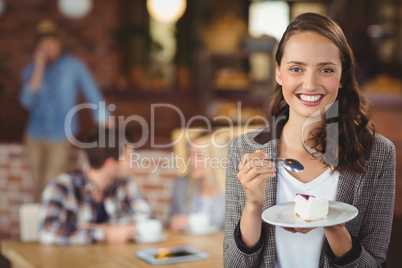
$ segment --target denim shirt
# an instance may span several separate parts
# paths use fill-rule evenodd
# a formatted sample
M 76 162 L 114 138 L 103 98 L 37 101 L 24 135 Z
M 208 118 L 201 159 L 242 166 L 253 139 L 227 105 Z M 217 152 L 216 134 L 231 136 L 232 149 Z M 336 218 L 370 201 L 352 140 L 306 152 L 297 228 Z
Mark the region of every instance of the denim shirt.
M 64 140 L 78 132 L 78 124 L 77 111 L 84 109 L 89 109 L 93 112 L 94 120 L 98 123 L 104 123 L 109 114 L 106 108 L 101 95 L 87 67 L 78 59 L 69 55 L 63 54 L 54 62 L 46 65 L 42 81 L 41 87 L 38 92 L 33 92 L 30 86 L 30 81 L 34 68 L 33 62 L 29 63 L 24 70 L 22 80 L 22 91 L 20 95 L 20 100 L 22 104 L 30 113 L 30 117 L 27 129 L 27 134 L 31 137 L 37 139 L 46 139 L 50 141 L 57 141 Z M 79 93 L 83 93 L 87 102 L 84 107 L 76 106 L 78 102 Z

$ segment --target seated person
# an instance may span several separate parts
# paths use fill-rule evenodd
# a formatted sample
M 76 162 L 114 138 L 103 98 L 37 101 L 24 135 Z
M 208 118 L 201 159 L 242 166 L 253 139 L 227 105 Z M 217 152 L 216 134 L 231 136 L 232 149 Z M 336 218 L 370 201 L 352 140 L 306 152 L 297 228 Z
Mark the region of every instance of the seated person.
M 87 170 L 72 172 L 60 175 L 49 184 L 43 192 L 40 216 L 40 242 L 46 244 L 88 244 L 98 242 L 102 242 L 114 244 L 122 244 L 132 239 L 135 233 L 135 220 L 146 218 L 150 216 L 150 208 L 138 192 L 137 186 L 131 177 L 132 173 L 130 166 L 130 154 L 134 152 L 133 148 L 128 147 L 124 141 L 118 140 L 119 134 L 115 133 L 115 138 L 108 133 L 114 130 L 107 130 L 103 133 L 100 132 L 91 138 L 92 143 L 97 142 L 95 147 L 85 149 L 88 158 L 89 166 Z
M 188 216 L 193 213 L 204 213 L 209 215 L 211 220 L 211 225 L 223 230 L 224 226 L 224 213 L 225 209 L 224 198 L 224 193 L 219 190 L 216 178 L 213 174 L 213 168 L 218 168 L 219 164 L 211 165 L 208 148 L 200 148 L 205 146 L 210 142 L 208 138 L 204 136 L 199 136 L 188 145 L 189 149 L 189 174 L 185 177 L 180 177 L 176 180 L 172 194 L 170 218 L 169 225 L 170 230 L 178 232 L 185 231 L 189 226 Z

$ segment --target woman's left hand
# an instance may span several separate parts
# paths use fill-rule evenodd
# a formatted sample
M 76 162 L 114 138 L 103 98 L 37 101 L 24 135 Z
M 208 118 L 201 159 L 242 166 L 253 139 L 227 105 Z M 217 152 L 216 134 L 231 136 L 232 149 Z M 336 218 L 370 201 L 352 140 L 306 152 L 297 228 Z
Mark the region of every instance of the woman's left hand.
M 336 258 L 337 257 L 338 258 L 342 256 L 352 249 L 353 245 L 352 242 L 352 238 L 346 227 L 345 228 L 346 223 L 342 223 L 337 225 L 325 227 L 323 229 L 328 242 Z
M 338 257 L 342 256 L 348 252 L 352 247 L 352 239 L 350 235 L 345 226 L 345 222 L 337 225 L 325 227 L 323 229 L 328 242 L 335 256 Z M 300 233 L 305 234 L 309 232 L 315 228 L 297 228 L 281 227 L 285 230 L 294 233 Z

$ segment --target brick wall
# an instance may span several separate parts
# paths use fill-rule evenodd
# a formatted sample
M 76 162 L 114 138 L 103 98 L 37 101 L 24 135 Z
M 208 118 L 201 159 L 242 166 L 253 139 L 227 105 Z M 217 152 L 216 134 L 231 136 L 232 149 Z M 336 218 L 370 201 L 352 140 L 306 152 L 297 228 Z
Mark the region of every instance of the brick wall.
M 25 161 L 23 161 L 24 150 L 22 146 L 13 144 L 11 145 L 1 145 L 0 148 L 0 237 L 14 237 L 18 236 L 19 230 L 18 208 L 23 203 L 27 203 L 32 202 L 33 199 L 30 190 L 32 186 L 31 178 L 26 165 Z
M 57 22 L 65 32 L 66 36 L 66 48 L 85 62 L 92 72 L 96 80 L 101 87 L 110 86 L 113 81 L 116 77 L 120 68 L 120 58 L 116 42 L 115 34 L 121 21 L 120 6 L 116 1 L 104 0 L 96 0 L 91 11 L 88 16 L 80 19 L 70 19 L 63 16 L 57 8 L 57 1 L 51 0 L 30 0 L 28 1 L 16 0 L 14 1 L 6 1 L 6 10 L 0 18 L 0 37 L 1 41 L 0 50 L 0 80 L 2 88 L 0 93 L 15 94 L 19 89 L 20 74 L 23 67 L 32 57 L 33 47 L 33 38 L 36 26 L 39 21 L 45 18 L 51 19 Z
M 29 203 L 33 200 L 31 192 L 32 183 L 29 168 L 26 163 L 24 146 L 20 144 L 0 144 L 0 238 L 19 238 L 19 207 L 24 203 Z M 167 151 L 145 150 L 138 150 L 139 159 L 147 159 L 140 164 L 134 167 L 133 171 L 135 179 L 143 196 L 151 206 L 154 217 L 166 223 L 169 211 L 171 194 L 174 181 L 177 178 L 175 166 L 171 164 L 172 153 Z M 81 150 L 73 150 L 70 161 L 69 168 L 75 169 L 80 167 L 85 160 L 85 156 Z
M 173 153 L 165 151 L 149 150 L 140 151 L 136 151 L 141 159 L 147 158 L 146 164 L 145 161 L 134 168 L 134 177 L 144 197 L 150 205 L 152 209 L 154 217 L 167 224 L 167 222 L 170 206 L 170 201 L 174 182 L 178 175 L 174 166 L 172 157 Z

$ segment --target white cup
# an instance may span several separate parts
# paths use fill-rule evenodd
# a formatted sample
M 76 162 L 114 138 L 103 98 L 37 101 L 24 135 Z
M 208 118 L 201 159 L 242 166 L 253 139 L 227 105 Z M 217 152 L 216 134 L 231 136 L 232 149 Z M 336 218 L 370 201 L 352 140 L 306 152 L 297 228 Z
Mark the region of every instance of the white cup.
M 159 220 L 153 219 L 146 219 L 144 220 L 138 221 L 136 224 L 136 235 L 141 237 L 150 238 L 160 236 L 162 233 L 162 224 Z
M 208 229 L 211 225 L 211 218 L 209 214 L 203 213 L 191 213 L 193 214 L 189 214 L 188 219 L 189 225 L 189 229 L 194 232 L 202 232 Z

